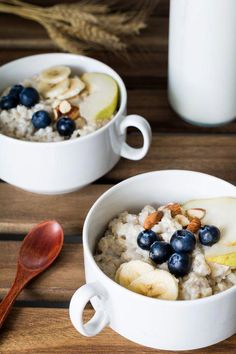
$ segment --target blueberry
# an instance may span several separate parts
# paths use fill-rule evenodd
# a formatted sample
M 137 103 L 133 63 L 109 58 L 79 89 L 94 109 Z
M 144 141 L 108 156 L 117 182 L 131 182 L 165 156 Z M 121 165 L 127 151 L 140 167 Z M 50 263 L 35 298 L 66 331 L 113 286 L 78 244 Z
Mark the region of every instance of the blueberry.
M 210 225 L 204 225 L 206 226 L 202 226 L 199 231 L 199 240 L 201 244 L 207 246 L 211 246 L 219 241 L 220 237 L 220 231 L 216 226 Z
M 25 106 L 29 108 L 33 106 L 39 102 L 39 95 L 37 90 L 32 87 L 27 87 L 22 90 L 19 95 L 20 103 Z
M 10 89 L 9 94 L 9 95 L 14 96 L 19 100 L 19 96 L 22 91 L 25 88 L 21 85 L 15 85 Z
M 139 247 L 145 250 L 150 250 L 151 245 L 156 241 L 158 240 L 158 236 L 157 235 L 154 231 L 150 230 L 143 230 L 145 231 L 141 231 L 138 236 L 137 241 Z
M 15 96 L 7 95 L 8 96 L 3 96 L 0 101 L 0 108 L 3 110 L 8 110 L 12 108 L 15 108 L 18 104 L 18 100 Z
M 171 245 L 169 243 L 160 241 L 156 241 L 151 245 L 150 250 L 149 256 L 151 260 L 157 264 L 161 264 L 167 261 L 173 252 Z
M 36 129 L 45 128 L 51 124 L 51 118 L 48 112 L 44 110 L 40 110 L 36 112 L 35 112 L 32 117 L 32 123 Z
M 173 253 L 169 259 L 168 262 L 168 268 L 170 272 L 171 273 L 176 276 L 179 277 L 185 276 L 186 275 L 190 272 L 191 266 L 191 257 L 189 254 L 183 253 Z
M 181 229 L 183 230 L 178 230 L 173 234 L 171 238 L 170 243 L 175 252 L 182 252 L 186 253 L 191 252 L 194 250 L 196 242 L 196 239 L 193 233 L 187 230 Z
M 65 116 L 63 116 L 57 121 L 57 125 L 56 125 L 58 133 L 62 136 L 71 136 L 75 129 L 76 128 L 75 123 L 73 120 Z

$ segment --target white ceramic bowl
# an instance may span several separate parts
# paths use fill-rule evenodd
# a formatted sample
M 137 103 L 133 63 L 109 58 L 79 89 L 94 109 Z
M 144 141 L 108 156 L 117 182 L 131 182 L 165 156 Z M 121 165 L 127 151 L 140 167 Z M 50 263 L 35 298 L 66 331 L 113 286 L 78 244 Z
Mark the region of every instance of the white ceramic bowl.
M 126 116 L 127 94 L 125 86 L 121 78 L 113 69 L 101 62 L 88 57 L 61 53 L 54 53 L 26 57 L 7 64 L 0 68 L 0 91 L 9 86 L 31 77 L 46 68 L 57 65 L 69 65 L 74 73 L 80 74 L 84 72 L 100 72 L 108 74 L 118 82 L 120 96 L 118 112 L 108 124 L 95 132 L 83 137 L 68 141 L 44 143 L 19 140 L 0 134 L 0 178 L 9 183 L 26 190 L 33 192 L 47 194 L 54 194 L 70 192 L 82 187 L 96 180 L 111 170 L 119 160 L 121 156 L 133 160 L 139 160 L 145 156 L 149 148 L 151 140 L 151 130 L 147 121 L 142 117 L 135 115 Z M 126 137 L 126 130 L 128 126 L 133 126 L 139 129 L 143 136 L 143 147 L 138 149 L 131 148 L 125 141 Z
M 171 170 L 147 173 L 130 178 L 113 187 L 101 196 L 89 211 L 85 221 L 83 233 L 84 259 L 85 264 L 86 284 L 76 291 L 72 298 L 69 311 L 71 320 L 75 328 L 84 335 L 91 336 L 100 332 L 105 326 L 109 326 L 115 331 L 134 342 L 154 348 L 170 350 L 189 350 L 208 346 L 228 338 L 236 332 L 236 286 L 218 294 L 202 299 L 183 301 L 171 301 L 149 298 L 130 291 L 120 286 L 104 274 L 96 264 L 93 255 L 96 243 L 103 233 L 109 220 L 123 210 L 137 211 L 147 204 L 165 204 L 169 202 L 177 201 L 182 203 L 190 199 L 223 196 L 229 196 L 236 197 L 236 187 L 222 180 L 212 176 L 196 172 L 186 171 Z M 94 316 L 87 324 L 83 324 L 82 316 L 84 308 L 90 299 L 96 311 Z

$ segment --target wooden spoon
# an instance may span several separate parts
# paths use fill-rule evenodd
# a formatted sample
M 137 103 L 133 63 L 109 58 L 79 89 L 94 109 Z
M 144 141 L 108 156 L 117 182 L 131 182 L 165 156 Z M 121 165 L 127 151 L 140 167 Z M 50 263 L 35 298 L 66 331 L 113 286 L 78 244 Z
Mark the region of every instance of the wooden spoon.
M 11 288 L 0 304 L 0 329 L 3 324 L 8 314 L 18 295 L 30 280 L 42 272 L 50 266 L 60 253 L 63 243 L 64 238 L 63 231 L 59 223 L 55 221 L 45 221 L 35 226 L 27 235 L 24 239 L 21 247 L 18 259 L 17 272 L 14 282 Z

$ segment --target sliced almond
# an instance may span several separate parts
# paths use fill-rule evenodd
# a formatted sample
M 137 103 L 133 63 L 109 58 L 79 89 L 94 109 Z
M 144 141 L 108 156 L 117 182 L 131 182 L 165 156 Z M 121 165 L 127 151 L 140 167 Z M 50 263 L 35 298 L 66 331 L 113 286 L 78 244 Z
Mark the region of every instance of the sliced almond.
M 184 227 L 188 225 L 190 223 L 189 219 L 185 216 L 181 214 L 179 214 L 175 216 L 175 219 L 180 225 Z
M 76 120 L 78 117 L 79 119 L 80 113 L 79 107 L 75 106 L 71 106 L 71 108 L 70 110 L 67 114 L 67 116 L 73 120 Z
M 159 223 L 159 220 L 160 222 L 163 216 L 164 215 L 162 211 L 157 211 L 152 213 L 148 216 L 147 217 L 144 222 L 144 228 L 147 229 L 151 229 L 155 224 Z
M 189 217 L 192 218 L 196 217 L 201 220 L 202 219 L 203 219 L 206 213 L 206 210 L 201 208 L 190 208 L 192 209 L 188 209 L 186 212 Z
M 187 227 L 187 230 L 193 232 L 191 233 L 195 233 L 200 229 L 201 225 L 201 222 L 199 218 L 195 217 L 190 221 L 190 222 Z
M 171 216 L 174 217 L 179 214 L 182 214 L 182 210 L 180 204 L 176 203 L 172 204 L 170 204 L 166 207 L 171 211 Z
M 62 114 L 66 114 L 70 112 L 72 108 L 72 107 L 69 101 L 65 100 L 63 100 L 59 105 L 59 110 Z

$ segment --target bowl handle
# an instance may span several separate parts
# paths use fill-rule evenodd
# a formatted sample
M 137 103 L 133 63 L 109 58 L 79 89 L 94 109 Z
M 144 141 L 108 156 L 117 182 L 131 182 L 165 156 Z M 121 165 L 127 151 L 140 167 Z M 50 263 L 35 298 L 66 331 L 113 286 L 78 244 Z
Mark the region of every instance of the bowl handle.
M 100 332 L 101 332 L 103 328 L 109 324 L 109 318 L 106 312 L 104 304 L 107 298 L 104 291 L 98 283 L 90 283 L 84 285 L 77 290 L 72 297 L 69 307 L 69 313 L 71 321 L 76 330 L 86 337 L 94 336 Z M 85 324 L 83 322 L 83 312 L 87 304 L 93 296 L 99 299 L 94 316 Z
M 147 120 L 144 118 L 138 115 L 133 114 L 135 115 L 130 115 L 128 116 L 121 122 L 120 127 L 120 132 L 122 135 L 126 133 L 127 128 L 132 126 L 138 129 L 139 129 L 142 134 L 143 138 L 143 146 L 140 148 L 134 148 L 130 146 L 125 142 L 122 143 L 120 154 L 123 157 L 132 160 L 139 160 L 143 158 L 147 153 L 149 149 L 151 143 L 152 135 L 151 128 Z

